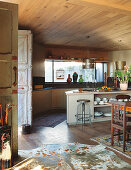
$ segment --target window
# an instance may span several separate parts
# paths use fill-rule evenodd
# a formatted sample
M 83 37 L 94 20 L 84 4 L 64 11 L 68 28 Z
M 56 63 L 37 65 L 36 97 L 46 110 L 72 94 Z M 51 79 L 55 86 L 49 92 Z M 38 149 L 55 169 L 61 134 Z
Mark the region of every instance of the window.
M 50 60 L 46 60 L 45 63 L 45 82 L 53 82 L 53 75 L 52 77 L 53 71 L 53 62 Z
M 73 74 L 75 71 L 78 75 L 77 83 L 81 74 L 85 82 L 94 82 L 95 80 L 99 82 L 103 82 L 104 78 L 104 73 L 107 69 L 107 64 L 105 63 L 96 63 L 96 78 L 95 75 L 95 69 L 83 69 L 82 66 L 82 62 L 70 61 L 65 61 L 59 60 L 61 61 L 55 60 L 45 60 L 45 82 L 67 82 L 68 74 L 70 74 L 70 76 L 73 80 Z

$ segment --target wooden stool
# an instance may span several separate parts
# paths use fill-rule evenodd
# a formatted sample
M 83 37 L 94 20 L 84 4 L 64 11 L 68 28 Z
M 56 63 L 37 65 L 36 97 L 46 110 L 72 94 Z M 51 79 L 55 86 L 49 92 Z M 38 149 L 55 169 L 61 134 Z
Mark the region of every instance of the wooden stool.
M 89 104 L 90 100 L 86 99 L 80 99 L 76 101 L 79 103 L 77 107 L 77 112 L 76 116 L 75 114 L 76 118 L 78 124 L 78 121 L 82 121 L 82 124 L 85 124 L 86 121 L 90 121 L 89 122 L 91 126 L 91 118 L 90 105 Z M 85 107 L 86 103 L 88 106 L 88 113 L 85 113 Z M 82 110 L 80 114 L 79 112 L 79 108 L 82 107 Z

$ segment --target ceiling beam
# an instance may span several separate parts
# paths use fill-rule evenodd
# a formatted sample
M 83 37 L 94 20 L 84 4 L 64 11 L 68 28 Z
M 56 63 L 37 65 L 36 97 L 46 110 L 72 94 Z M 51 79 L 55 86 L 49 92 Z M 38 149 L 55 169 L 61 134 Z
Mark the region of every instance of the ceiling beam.
M 95 4 L 98 5 L 100 5 L 114 8 L 122 10 L 129 11 L 131 12 L 131 1 L 128 2 L 130 3 L 120 4 L 120 3 L 116 1 L 114 2 L 110 0 L 80 0 L 82 1 Z

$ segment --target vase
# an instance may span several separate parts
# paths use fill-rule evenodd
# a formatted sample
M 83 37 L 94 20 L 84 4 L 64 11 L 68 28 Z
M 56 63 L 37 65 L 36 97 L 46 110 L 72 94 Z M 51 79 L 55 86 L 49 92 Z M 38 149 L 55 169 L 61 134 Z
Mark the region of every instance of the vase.
M 70 76 L 70 74 L 68 74 L 67 82 L 70 83 L 71 83 L 72 79 Z
M 78 75 L 75 71 L 73 74 L 73 82 L 77 82 Z
M 79 79 L 79 83 L 82 83 L 84 81 L 82 75 L 78 76 L 81 77 Z
M 124 91 L 127 90 L 128 86 L 128 82 L 126 81 L 122 81 L 124 82 L 120 82 L 120 89 Z

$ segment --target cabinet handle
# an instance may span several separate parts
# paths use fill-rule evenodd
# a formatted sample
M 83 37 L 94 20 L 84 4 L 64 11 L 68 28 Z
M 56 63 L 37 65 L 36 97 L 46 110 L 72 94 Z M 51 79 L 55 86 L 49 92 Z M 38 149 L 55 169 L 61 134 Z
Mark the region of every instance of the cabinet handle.
M 16 79 L 17 67 L 15 66 L 13 67 L 14 73 L 14 79 L 13 86 L 16 86 L 17 84 Z
M 7 103 L 9 104 L 6 104 L 6 111 L 5 120 L 6 126 L 8 122 L 7 123 L 8 119 L 8 115 L 10 111 L 11 111 L 13 106 L 15 106 L 15 105 L 11 103 Z
M 20 88 L 18 89 L 24 90 L 24 87 Z

